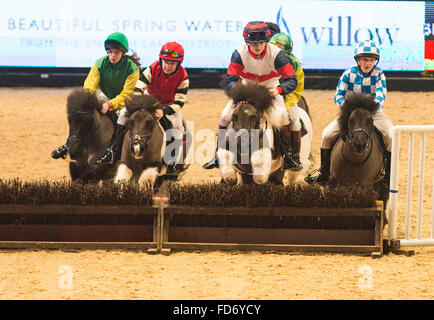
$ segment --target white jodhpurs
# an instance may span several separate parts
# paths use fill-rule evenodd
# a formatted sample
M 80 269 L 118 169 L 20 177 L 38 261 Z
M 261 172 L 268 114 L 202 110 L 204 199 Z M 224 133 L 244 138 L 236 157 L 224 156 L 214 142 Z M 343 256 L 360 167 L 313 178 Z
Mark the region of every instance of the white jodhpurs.
M 118 116 L 117 123 L 117 124 L 121 125 L 125 125 L 128 120 L 127 111 L 128 110 L 124 107 L 116 112 Z
M 379 109 L 374 115 L 374 125 L 382 134 L 386 149 L 389 152 L 391 152 L 392 140 L 392 132 L 393 125 L 389 118 L 384 114 L 383 109 Z M 337 119 L 335 119 L 323 130 L 322 134 L 321 147 L 323 149 L 330 149 L 332 141 L 336 138 L 339 133 L 339 127 Z
M 279 128 L 285 125 L 289 125 L 289 118 L 286 109 L 283 97 L 279 95 L 275 97 L 272 107 L 266 112 L 264 114 L 265 119 L 274 127 Z M 219 125 L 223 127 L 227 128 L 231 122 L 234 109 L 234 103 L 232 99 L 227 103 L 221 114 Z
M 176 140 L 177 139 L 181 140 L 183 137 L 184 131 L 184 127 L 182 121 L 182 112 L 183 111 L 179 110 L 177 112 L 171 115 L 166 115 L 167 119 L 171 122 L 174 130 L 172 130 L 173 132 L 172 136 L 174 136 Z
M 287 112 L 289 117 L 290 123 L 290 127 L 292 131 L 299 131 L 301 130 L 300 113 L 297 104 L 294 104 Z

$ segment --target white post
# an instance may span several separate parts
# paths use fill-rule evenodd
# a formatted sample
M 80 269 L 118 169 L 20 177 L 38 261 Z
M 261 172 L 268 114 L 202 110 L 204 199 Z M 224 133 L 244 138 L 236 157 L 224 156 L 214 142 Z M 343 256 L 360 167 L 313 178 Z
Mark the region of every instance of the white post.
M 432 220 L 431 229 L 431 238 L 434 239 L 434 168 L 433 170 L 433 176 L 432 193 L 432 211 L 431 222 Z
M 398 198 L 399 167 L 400 138 L 400 132 L 397 127 L 393 127 L 392 132 L 392 141 L 391 164 L 390 186 L 389 193 L 390 202 L 389 211 L 389 220 L 388 239 L 392 240 L 396 239 L 396 222 Z
M 406 211 L 406 215 L 405 219 L 406 223 L 405 230 L 405 239 L 409 239 L 410 235 L 410 224 L 411 208 L 411 204 L 412 182 L 413 163 L 414 157 L 414 133 L 410 133 L 409 138 L 409 143 L 408 166 L 407 184 Z
M 423 206 L 423 200 L 424 178 L 424 169 L 425 147 L 426 133 L 422 133 L 421 136 L 420 154 L 419 165 L 419 184 L 418 197 L 417 220 L 417 229 L 416 231 L 417 235 L 417 239 L 421 239 L 422 220 Z

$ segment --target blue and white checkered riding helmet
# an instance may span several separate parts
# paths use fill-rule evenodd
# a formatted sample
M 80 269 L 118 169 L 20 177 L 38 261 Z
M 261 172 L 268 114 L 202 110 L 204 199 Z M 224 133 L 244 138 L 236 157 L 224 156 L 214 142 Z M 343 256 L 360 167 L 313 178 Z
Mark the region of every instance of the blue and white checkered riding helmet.
M 354 53 L 354 58 L 356 59 L 362 57 L 373 57 L 378 60 L 380 59 L 380 51 L 376 44 L 371 40 L 365 40 L 367 41 L 360 42 L 357 46 Z

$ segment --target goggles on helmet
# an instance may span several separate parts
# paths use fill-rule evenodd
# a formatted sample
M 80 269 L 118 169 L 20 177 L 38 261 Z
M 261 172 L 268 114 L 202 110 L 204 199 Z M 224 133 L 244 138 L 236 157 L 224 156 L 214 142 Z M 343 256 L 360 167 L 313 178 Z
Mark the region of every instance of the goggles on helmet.
M 248 42 L 266 42 L 268 39 L 269 38 L 266 32 L 251 32 L 246 34 L 246 38 L 245 41 Z
M 177 52 L 172 50 L 166 49 L 162 49 L 160 53 L 161 57 L 177 58 L 181 58 L 182 56 Z

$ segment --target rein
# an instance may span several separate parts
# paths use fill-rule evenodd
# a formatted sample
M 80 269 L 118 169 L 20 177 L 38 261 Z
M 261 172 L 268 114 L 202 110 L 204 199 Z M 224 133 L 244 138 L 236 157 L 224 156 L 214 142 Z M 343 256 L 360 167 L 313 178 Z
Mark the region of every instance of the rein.
M 75 114 L 85 115 L 83 116 L 91 118 L 93 117 L 93 113 L 85 111 L 79 110 L 74 111 Z

